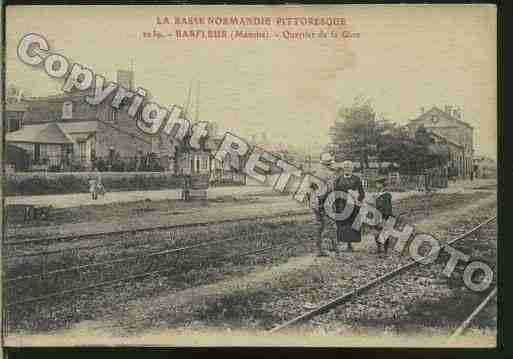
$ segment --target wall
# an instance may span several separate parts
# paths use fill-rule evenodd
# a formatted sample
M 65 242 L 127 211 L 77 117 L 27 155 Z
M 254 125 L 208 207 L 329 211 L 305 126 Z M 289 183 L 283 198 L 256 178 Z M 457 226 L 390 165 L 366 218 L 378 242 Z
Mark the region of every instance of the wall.
M 109 147 L 113 147 L 123 157 L 134 157 L 140 149 L 145 154 L 152 151 L 152 137 L 143 133 L 137 128 L 135 119 L 131 118 L 124 110 L 118 110 L 112 122 L 112 109 L 108 104 L 100 106 L 98 113 L 100 121 L 96 136 L 96 156 L 108 156 Z
M 121 157 L 134 157 L 139 149 L 146 153 L 151 151 L 151 144 L 144 142 L 137 138 L 125 133 L 119 131 L 111 126 L 101 123 L 100 123 L 95 137 L 96 143 L 96 157 L 108 157 L 109 153 L 109 148 L 112 147 L 119 153 Z

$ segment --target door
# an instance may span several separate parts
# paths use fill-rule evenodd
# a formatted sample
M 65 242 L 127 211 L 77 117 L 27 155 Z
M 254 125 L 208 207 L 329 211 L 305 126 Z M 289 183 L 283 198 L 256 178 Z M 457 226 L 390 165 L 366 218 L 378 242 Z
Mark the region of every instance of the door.
M 41 148 L 39 143 L 35 143 L 34 146 L 34 162 L 38 164 L 41 158 Z

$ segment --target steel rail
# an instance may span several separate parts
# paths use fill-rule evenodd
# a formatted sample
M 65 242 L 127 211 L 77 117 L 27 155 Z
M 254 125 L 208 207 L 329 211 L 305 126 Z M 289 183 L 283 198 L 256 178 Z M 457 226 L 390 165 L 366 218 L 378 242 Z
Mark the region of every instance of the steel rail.
M 83 251 L 96 249 L 103 248 L 114 247 L 120 244 L 125 244 L 124 249 L 134 249 L 150 244 L 149 242 L 137 241 L 139 240 L 133 238 L 122 242 L 119 240 L 100 244 L 96 245 L 88 246 L 64 248 L 55 250 L 47 251 L 30 252 L 28 253 L 16 254 L 6 258 L 6 260 L 10 261 L 21 258 L 33 257 L 63 253 L 69 251 Z M 131 245 L 126 246 L 127 242 Z
M 497 287 L 495 287 L 488 295 L 475 309 L 466 319 L 456 330 L 451 336 L 448 341 L 451 341 L 462 334 L 469 326 L 470 324 L 475 318 L 487 305 L 496 295 L 497 293 Z
M 53 298 L 58 298 L 66 295 L 70 295 L 98 288 L 105 287 L 114 286 L 117 284 L 121 285 L 124 282 L 131 280 L 169 272 L 176 268 L 164 269 L 127 276 L 86 286 L 77 288 L 70 289 L 53 293 L 43 296 L 30 298 L 18 301 L 8 302 L 4 305 L 7 307 L 15 307 L 15 306 L 47 300 Z M 282 245 L 285 245 L 297 239 L 295 238 L 280 243 L 276 245 L 273 245 L 255 250 L 250 251 L 222 257 L 218 259 L 220 261 L 240 257 L 257 254 L 268 251 Z
M 108 261 L 97 262 L 89 264 L 80 265 L 67 268 L 64 268 L 46 272 L 44 275 L 47 276 L 91 268 L 105 266 L 127 262 L 135 260 L 140 260 L 157 256 L 179 253 L 193 249 L 212 246 L 217 244 L 236 241 L 241 239 L 241 236 L 235 236 L 212 241 L 206 241 L 196 244 L 177 248 L 173 248 L 155 252 L 152 252 L 148 254 L 125 257 Z M 34 278 L 41 277 L 41 273 L 26 275 L 5 279 L 5 283 L 11 283 Z M 270 231 L 249 235 L 256 238 L 273 233 L 273 234 L 277 234 Z M 281 231 L 282 233 L 286 231 Z
M 57 237 L 40 238 L 18 241 L 5 242 L 4 244 L 14 246 L 39 242 L 64 241 L 80 241 L 96 236 L 131 234 L 148 231 L 154 231 L 170 229 L 189 228 L 196 226 L 214 225 L 226 223 L 233 223 L 252 220 L 260 220 L 271 219 L 294 216 L 301 216 L 311 214 L 310 210 L 305 211 L 293 211 L 274 216 L 249 217 L 238 219 L 231 219 L 219 221 L 190 223 L 182 225 L 176 225 L 153 227 L 145 227 L 137 229 L 126 230 L 106 232 L 91 233 L 79 235 L 73 235 Z M 12 259 L 42 255 L 54 254 L 70 250 L 74 250 L 75 248 L 65 248 L 65 249 L 49 251 L 41 251 L 10 256 L 5 259 Z M 79 250 L 84 250 L 100 248 L 104 247 L 115 246 L 116 242 L 112 243 L 107 243 L 94 246 L 76 248 Z M 394 217 L 398 218 L 406 214 L 411 214 L 418 211 L 414 210 L 405 210 Z
M 46 251 L 41 251 L 18 254 L 7 257 L 6 260 L 12 260 L 20 258 L 41 256 L 42 255 L 49 255 L 66 252 L 66 251 L 81 250 L 89 250 L 119 245 L 118 241 L 112 242 L 106 243 L 90 246 L 71 248 L 65 248 L 56 250 Z M 405 214 L 410 214 L 415 211 L 405 211 L 400 213 L 395 217 L 400 217 Z M 310 213 L 305 213 L 301 212 L 297 214 L 292 213 L 288 215 L 297 215 L 299 216 L 308 214 Z M 135 245 L 129 246 L 129 248 L 137 248 L 140 244 L 133 244 Z M 146 244 L 148 243 L 142 243 L 141 246 Z M 111 232 L 115 234 L 115 232 Z
M 292 325 L 309 320 L 319 315 L 327 312 L 334 308 L 352 300 L 356 298 L 360 295 L 381 284 L 415 267 L 421 262 L 413 261 L 398 268 L 388 272 L 373 280 L 355 289 L 332 300 L 327 303 L 294 318 L 268 331 L 269 334 L 272 334 L 291 326 Z M 472 234 L 485 225 L 496 219 L 495 215 L 465 233 L 441 245 L 436 251 L 430 255 L 434 255 L 440 252 L 442 248 L 458 241 Z
M 245 221 L 252 221 L 263 220 L 310 214 L 312 210 L 292 211 L 274 215 L 254 217 L 247 217 L 232 219 L 228 219 L 216 221 L 207 221 L 182 224 L 166 225 L 123 230 L 115 231 L 111 231 L 71 235 L 56 237 L 39 238 L 16 241 L 7 241 L 3 243 L 6 246 L 13 246 L 40 243 L 68 241 L 78 241 L 87 239 L 93 237 L 112 235 L 133 234 L 143 232 L 186 228 L 233 223 Z M 5 238 L 8 239 L 15 236 L 10 236 Z

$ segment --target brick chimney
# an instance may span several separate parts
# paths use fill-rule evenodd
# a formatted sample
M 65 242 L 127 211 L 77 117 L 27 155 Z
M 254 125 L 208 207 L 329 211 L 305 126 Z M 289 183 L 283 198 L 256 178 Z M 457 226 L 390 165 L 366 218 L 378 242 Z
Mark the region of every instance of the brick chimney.
M 127 89 L 133 91 L 134 89 L 134 75 L 133 71 L 123 70 L 118 70 L 117 73 L 117 83 Z
M 420 107 L 420 113 L 423 114 L 425 113 L 425 107 Z

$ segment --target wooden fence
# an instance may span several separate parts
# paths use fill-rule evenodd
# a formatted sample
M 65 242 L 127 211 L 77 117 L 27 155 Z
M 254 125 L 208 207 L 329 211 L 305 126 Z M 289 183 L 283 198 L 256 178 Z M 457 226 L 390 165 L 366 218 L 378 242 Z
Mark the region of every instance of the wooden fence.
M 398 175 L 395 181 L 389 181 L 391 185 L 387 186 L 392 190 L 401 191 L 423 191 L 441 188 L 448 188 L 448 178 L 446 174 L 436 173 L 427 173 L 429 174 L 413 175 Z
M 391 191 L 423 191 L 441 188 L 448 188 L 448 180 L 447 171 L 440 169 L 433 169 L 424 174 L 418 174 L 414 175 L 408 174 L 400 174 L 396 172 L 390 173 L 386 176 L 387 181 L 387 189 Z M 367 172 L 357 174 L 361 179 L 365 191 L 372 192 L 376 190 L 375 185 L 375 179 L 383 176 L 381 176 L 376 173 Z

